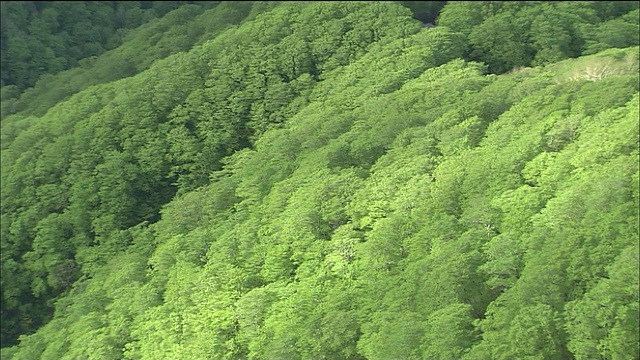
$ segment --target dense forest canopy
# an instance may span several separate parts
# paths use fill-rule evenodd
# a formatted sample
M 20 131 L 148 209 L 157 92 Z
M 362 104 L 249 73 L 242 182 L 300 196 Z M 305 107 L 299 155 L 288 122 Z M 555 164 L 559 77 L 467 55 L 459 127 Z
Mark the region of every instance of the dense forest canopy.
M 583 1 L 483 2 L 241 2 L 157 1 L 127 2 L 2 2 L 1 359 L 638 359 L 639 88 L 640 3 Z

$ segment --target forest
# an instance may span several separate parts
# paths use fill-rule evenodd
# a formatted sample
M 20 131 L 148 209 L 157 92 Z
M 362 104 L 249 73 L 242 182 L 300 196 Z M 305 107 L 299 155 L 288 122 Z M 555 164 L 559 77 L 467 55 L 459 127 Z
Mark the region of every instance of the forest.
M 413 359 L 639 360 L 639 235 L 640 1 L 561 1 L 1 1 L 1 360 L 320 359 L 378 360 Z

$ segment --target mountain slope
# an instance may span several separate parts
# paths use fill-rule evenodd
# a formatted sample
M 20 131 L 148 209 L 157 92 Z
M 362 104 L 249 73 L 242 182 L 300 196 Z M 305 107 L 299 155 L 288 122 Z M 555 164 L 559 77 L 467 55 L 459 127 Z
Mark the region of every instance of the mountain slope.
M 348 358 L 352 359 L 431 358 L 637 358 L 638 308 L 638 46 L 611 50 L 533 68 L 520 68 L 498 75 L 488 73 L 486 64 L 461 59 L 469 52 L 468 36 L 449 27 L 423 28 L 400 4 L 373 2 L 290 3 L 257 9 L 239 25 L 183 53 L 168 56 L 135 76 L 90 87 L 51 108 L 43 115 L 13 115 L 3 120 L 2 180 L 3 320 L 30 330 L 25 314 L 37 314 L 44 320 L 50 307 L 55 309 L 50 321 L 2 354 L 11 359 L 123 358 L 127 359 L 190 358 Z

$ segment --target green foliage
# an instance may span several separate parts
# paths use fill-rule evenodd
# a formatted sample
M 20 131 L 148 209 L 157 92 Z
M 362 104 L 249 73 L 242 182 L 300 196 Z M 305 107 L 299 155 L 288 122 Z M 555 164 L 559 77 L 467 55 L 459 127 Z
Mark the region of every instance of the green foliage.
M 3 97 L 3 115 L 19 112 L 25 112 L 41 116 L 52 106 L 70 96 L 93 85 L 113 81 L 135 75 L 149 68 L 155 61 L 180 51 L 185 51 L 206 40 L 205 35 L 213 38 L 229 27 L 242 21 L 250 9 L 251 2 L 242 3 L 232 6 L 222 3 L 220 7 L 204 2 L 196 4 L 184 4 L 175 1 L 173 5 L 163 5 L 164 10 L 143 9 L 135 2 L 116 3 L 117 9 L 114 14 L 116 26 L 125 26 L 123 16 L 132 12 L 127 26 L 140 26 L 135 29 L 119 28 L 109 39 L 104 52 L 100 51 L 100 56 L 85 57 L 78 61 L 76 66 L 70 66 L 54 75 L 48 73 L 44 74 L 28 89 L 18 88 L 22 91 L 19 98 L 11 99 Z M 155 19 L 154 11 L 163 16 L 163 11 L 168 10 L 176 3 L 183 4 L 159 19 Z M 171 2 L 158 2 L 158 4 L 166 4 Z M 38 105 L 34 104 L 36 98 Z
M 436 358 L 440 359 L 449 358 L 461 358 L 465 351 L 472 343 L 474 339 L 473 334 L 472 319 L 468 304 L 454 304 L 443 308 L 431 314 L 427 321 L 427 330 L 422 341 L 422 358 Z
M 586 48 L 583 54 L 593 54 L 609 48 L 623 48 L 637 45 L 640 41 L 640 35 L 638 34 L 640 18 L 639 10 L 636 9 L 621 17 L 612 19 L 601 23 L 595 26 L 589 26 L 584 29 L 585 34 Z
M 120 46 L 123 41 L 123 34 L 176 9 L 166 20 L 172 25 L 177 25 L 174 19 L 182 14 L 189 18 L 215 5 L 205 2 L 195 5 L 185 1 L 157 2 L 151 6 L 139 1 L 121 1 L 109 3 L 91 2 L 82 2 L 74 3 L 61 1 L 42 3 L 30 1 L 18 2 L 2 1 L 2 86 L 15 85 L 21 90 L 34 86 L 42 75 L 53 74 L 82 65 L 87 60 Z M 193 41 L 187 33 L 182 36 L 186 42 Z M 112 70 L 118 71 L 113 65 Z
M 463 34 L 467 39 L 471 50 L 467 55 L 468 59 L 487 63 L 491 72 L 501 74 L 523 66 L 537 66 L 550 64 L 565 59 L 594 53 L 614 47 L 621 48 L 638 45 L 638 3 L 622 2 L 615 5 L 603 5 L 596 2 L 573 2 L 569 1 L 549 2 L 464 2 L 452 1 L 444 5 L 436 21 L 438 25 L 443 25 Z
M 567 330 L 570 335 L 568 347 L 575 355 L 577 359 L 583 359 L 597 357 L 608 359 L 631 357 L 638 357 L 638 347 L 632 344 L 637 344 L 638 340 L 636 321 L 638 317 L 638 278 L 637 257 L 638 251 L 637 244 L 622 251 L 608 270 L 608 274 L 603 278 L 581 299 L 567 304 L 568 326 Z
M 112 37 L 100 26 L 73 32 L 81 41 L 74 53 L 97 51 L 104 38 L 111 50 L 82 61 L 80 67 L 39 79 L 38 86 L 21 94 L 18 86 L 3 87 L 2 135 L 2 357 L 10 359 L 159 359 L 163 358 L 286 359 L 613 359 L 638 357 L 638 46 L 624 40 L 635 25 L 636 4 L 604 5 L 594 2 L 457 2 L 421 4 L 407 2 L 234 2 L 217 3 L 147 2 L 115 5 L 114 21 L 95 4 L 3 4 L 3 26 L 31 27 L 37 41 L 50 43 L 56 56 L 55 30 L 73 25 L 54 13 L 95 11 L 89 21 L 139 27 Z M 435 29 L 420 25 L 420 17 L 438 17 Z M 42 50 L 43 62 L 52 63 L 51 52 Z

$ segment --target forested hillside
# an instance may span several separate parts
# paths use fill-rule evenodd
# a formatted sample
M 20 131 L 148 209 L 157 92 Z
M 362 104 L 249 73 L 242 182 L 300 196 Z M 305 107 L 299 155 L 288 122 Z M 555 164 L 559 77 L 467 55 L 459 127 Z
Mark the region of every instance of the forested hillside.
M 75 2 L 2 2 L 2 255 L 2 359 L 609 359 L 639 359 L 639 236 L 639 2 L 139 2 L 118 13 L 119 2 L 79 2 L 101 38 L 87 37 L 62 20 Z M 16 42 L 47 48 L 64 67 L 24 55 Z M 39 31 L 38 23 L 57 23 L 53 31 Z M 113 21 L 102 30 L 97 13 Z

